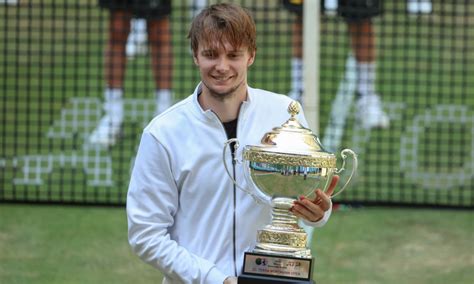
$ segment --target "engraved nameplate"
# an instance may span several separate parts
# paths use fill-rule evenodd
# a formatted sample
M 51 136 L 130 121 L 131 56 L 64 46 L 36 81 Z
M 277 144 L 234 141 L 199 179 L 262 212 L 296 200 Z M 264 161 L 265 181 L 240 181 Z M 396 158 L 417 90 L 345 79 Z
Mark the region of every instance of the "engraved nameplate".
M 311 279 L 311 266 L 312 260 L 308 258 L 296 258 L 277 255 L 259 254 L 245 252 L 243 273 L 246 274 L 281 277 L 296 279 L 307 280 Z

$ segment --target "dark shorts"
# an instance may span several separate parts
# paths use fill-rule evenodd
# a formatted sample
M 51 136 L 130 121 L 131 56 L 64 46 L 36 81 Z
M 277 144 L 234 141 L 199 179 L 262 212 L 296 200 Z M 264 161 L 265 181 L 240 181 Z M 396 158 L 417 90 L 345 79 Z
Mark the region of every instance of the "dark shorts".
M 131 12 L 133 16 L 138 18 L 153 19 L 157 19 L 162 18 L 171 14 L 171 0 L 99 0 L 99 6 L 102 8 L 112 10 L 126 10 Z
M 381 14 L 383 10 L 382 7 L 382 1 L 376 0 L 338 0 L 338 14 L 343 17 L 344 17 L 346 21 L 356 21 L 374 17 Z M 288 10 L 295 13 L 302 14 L 302 6 L 304 2 L 303 0 L 282 0 L 284 7 Z M 324 10 L 324 0 L 321 0 L 321 10 Z

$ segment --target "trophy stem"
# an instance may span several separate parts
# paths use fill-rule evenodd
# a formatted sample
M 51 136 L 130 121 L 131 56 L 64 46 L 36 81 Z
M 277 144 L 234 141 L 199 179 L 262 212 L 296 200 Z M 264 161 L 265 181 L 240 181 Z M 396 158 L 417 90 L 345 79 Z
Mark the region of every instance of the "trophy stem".
M 260 253 L 286 255 L 293 257 L 300 257 L 311 258 L 311 251 L 306 247 L 307 237 L 306 233 L 298 224 L 298 219 L 294 214 L 289 211 L 293 204 L 294 199 L 281 197 L 283 198 L 274 198 L 272 201 L 272 223 L 263 229 L 258 231 L 257 244 L 254 251 Z
M 273 225 L 286 226 L 294 227 L 298 225 L 298 220 L 296 216 L 290 212 L 286 208 L 280 209 L 282 208 L 273 208 L 272 213 L 272 223 Z
M 298 218 L 289 210 L 293 205 L 294 199 L 281 197 L 272 199 L 272 225 L 276 227 L 282 227 L 297 231 L 303 230 L 298 226 Z

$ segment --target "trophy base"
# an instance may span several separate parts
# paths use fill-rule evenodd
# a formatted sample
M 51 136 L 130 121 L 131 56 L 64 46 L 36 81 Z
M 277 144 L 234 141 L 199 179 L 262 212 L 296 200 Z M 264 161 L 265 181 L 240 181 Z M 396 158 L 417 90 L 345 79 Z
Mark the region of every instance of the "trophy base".
M 277 284 L 280 283 L 296 283 L 315 284 L 311 279 L 313 258 L 308 258 L 294 257 L 282 255 L 257 253 L 258 252 L 246 252 L 244 256 L 244 262 L 242 275 L 238 277 L 238 283 L 242 284 L 273 283 Z
M 264 276 L 248 275 L 243 275 L 238 277 L 238 284 L 315 284 L 315 282 L 311 280 L 304 280 L 284 279 Z

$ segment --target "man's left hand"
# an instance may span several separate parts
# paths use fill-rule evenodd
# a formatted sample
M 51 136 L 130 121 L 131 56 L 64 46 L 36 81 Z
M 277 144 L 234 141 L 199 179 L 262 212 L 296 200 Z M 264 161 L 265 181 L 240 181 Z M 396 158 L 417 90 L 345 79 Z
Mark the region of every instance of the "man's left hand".
M 316 222 L 323 218 L 325 213 L 331 206 L 331 202 L 330 198 L 333 193 L 336 186 L 339 180 L 339 175 L 334 175 L 328 188 L 326 192 L 324 192 L 320 189 L 315 190 L 316 197 L 312 200 L 304 196 L 300 196 L 299 200 L 294 201 L 294 205 L 290 210 L 293 214 L 300 218 L 302 218 L 311 222 Z

